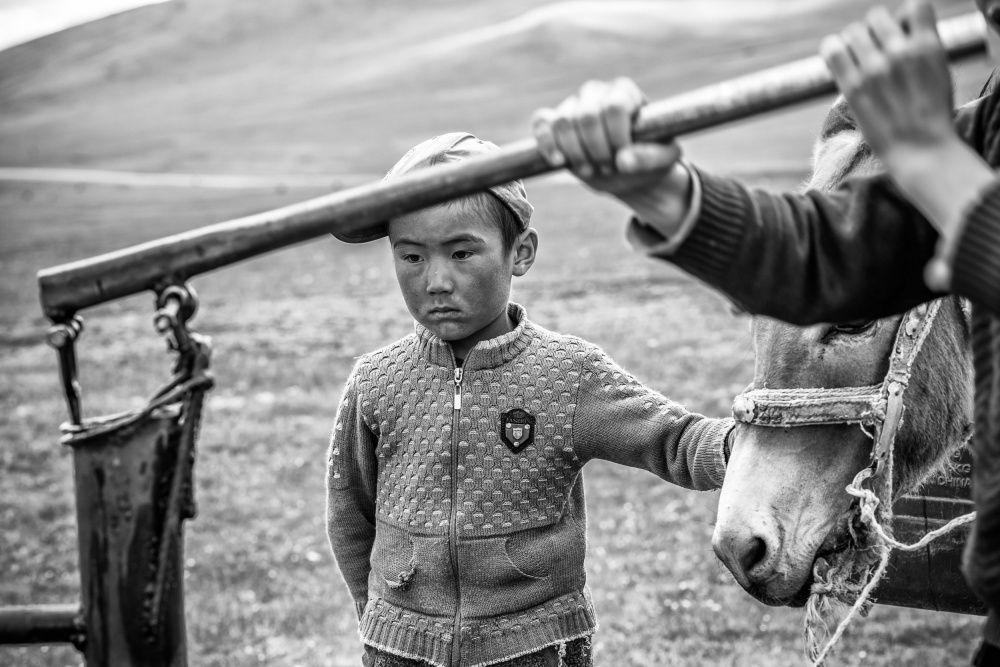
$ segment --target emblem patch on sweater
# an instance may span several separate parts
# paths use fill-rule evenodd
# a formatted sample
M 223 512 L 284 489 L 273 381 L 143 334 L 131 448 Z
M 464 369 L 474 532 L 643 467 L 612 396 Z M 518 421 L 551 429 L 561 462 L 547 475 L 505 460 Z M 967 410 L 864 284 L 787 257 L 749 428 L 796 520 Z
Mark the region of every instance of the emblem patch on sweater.
M 500 435 L 505 444 L 516 454 L 533 442 L 536 425 L 536 420 L 534 416 L 522 409 L 518 408 L 502 413 Z

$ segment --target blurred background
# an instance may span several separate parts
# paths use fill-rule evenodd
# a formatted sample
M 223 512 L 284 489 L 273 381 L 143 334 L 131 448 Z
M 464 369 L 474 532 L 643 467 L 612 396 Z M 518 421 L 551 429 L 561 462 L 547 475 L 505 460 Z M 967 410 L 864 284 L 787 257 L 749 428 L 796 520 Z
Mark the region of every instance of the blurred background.
M 873 3 L 866 0 L 601 0 L 581 1 L 339 0 L 0 0 L 0 604 L 71 602 L 79 598 L 71 458 L 59 442 L 58 424 L 66 418 L 54 353 L 42 343 L 47 324 L 38 306 L 35 273 L 40 269 L 377 179 L 411 146 L 438 133 L 463 129 L 501 144 L 527 136 L 533 109 L 557 103 L 587 79 L 630 75 L 655 99 L 815 53 L 821 37 L 861 17 Z M 192 665 L 360 665 L 355 613 L 326 543 L 323 504 L 326 443 L 341 389 L 356 356 L 412 331 L 383 243 L 348 247 L 328 238 L 198 278 L 202 308 L 192 328 L 214 336 L 217 387 L 209 396 L 196 469 L 199 517 L 187 525 L 187 620 Z M 647 473 L 594 462 L 585 470 L 590 517 L 588 574 L 600 618 L 598 665 L 786 665 L 802 663 L 801 611 L 764 607 L 746 596 L 714 558 L 709 544 L 718 496 L 673 488 Z M 515 286 L 515 297 L 539 324 L 596 341 L 639 377 L 694 410 L 721 417 L 752 375 L 747 319 L 734 316 L 724 300 L 669 267 L 641 259 L 624 247 L 624 210 L 560 175 L 527 183 L 541 237 L 540 261 Z M 89 311 L 79 349 L 86 415 L 136 408 L 169 373 L 169 359 L 152 327 L 152 296 L 141 295 Z M 771 188 L 799 187 L 829 100 L 683 140 L 687 156 L 701 166 Z M 878 606 L 841 644 L 840 665 L 966 665 L 979 632 L 977 618 Z M 70 647 L 0 648 L 0 665 L 77 665 L 82 661 Z M 985 63 L 957 68 L 957 102 L 974 98 L 989 72 Z M 942 16 L 973 10 L 969 0 L 937 2 Z

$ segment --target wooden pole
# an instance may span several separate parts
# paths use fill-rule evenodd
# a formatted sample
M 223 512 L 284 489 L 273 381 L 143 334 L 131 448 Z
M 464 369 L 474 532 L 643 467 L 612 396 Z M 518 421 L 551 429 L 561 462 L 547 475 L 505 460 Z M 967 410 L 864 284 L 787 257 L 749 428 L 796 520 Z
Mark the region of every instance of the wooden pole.
M 84 630 L 80 606 L 76 604 L 57 604 L 53 605 L 35 605 L 0 607 L 0 644 L 26 645 L 34 644 L 72 643 L 80 649 L 84 641 Z
M 535 140 L 526 140 L 508 146 L 501 153 L 407 174 L 393 180 L 359 186 L 286 207 L 206 227 L 91 258 L 41 271 L 38 275 L 43 310 L 50 319 L 61 321 L 82 309 L 150 289 L 158 288 L 261 254 L 327 234 L 335 228 L 345 236 L 392 217 L 506 182 L 554 171 L 538 152 Z M 834 92 L 836 87 L 821 58 L 815 56 L 687 93 L 648 105 L 641 112 L 636 124 L 635 139 L 646 141 L 665 140 L 789 106 Z M 938 27 L 950 58 L 955 60 L 985 53 L 987 28 L 980 14 L 972 13 L 941 22 Z

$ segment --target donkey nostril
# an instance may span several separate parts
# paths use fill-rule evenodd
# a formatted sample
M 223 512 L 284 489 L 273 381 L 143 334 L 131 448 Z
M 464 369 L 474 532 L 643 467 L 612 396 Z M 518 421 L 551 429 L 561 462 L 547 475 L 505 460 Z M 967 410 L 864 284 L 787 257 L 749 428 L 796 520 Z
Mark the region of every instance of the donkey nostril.
M 766 544 L 763 539 L 756 537 L 752 537 L 746 544 L 740 559 L 740 565 L 743 572 L 748 573 L 759 563 L 763 560 L 766 554 Z

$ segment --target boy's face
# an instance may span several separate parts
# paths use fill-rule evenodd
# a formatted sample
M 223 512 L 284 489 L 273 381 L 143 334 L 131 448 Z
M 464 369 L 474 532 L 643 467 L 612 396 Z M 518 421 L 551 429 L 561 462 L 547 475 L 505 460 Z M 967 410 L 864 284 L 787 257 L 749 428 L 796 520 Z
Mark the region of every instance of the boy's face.
M 397 279 L 409 311 L 418 322 L 443 340 L 452 342 L 458 355 L 460 348 L 470 349 L 476 342 L 490 338 L 505 331 L 493 331 L 502 315 L 504 326 L 512 276 L 525 274 L 534 257 L 534 242 L 526 253 L 523 241 L 510 250 L 504 247 L 499 226 L 463 199 L 448 204 L 420 210 L 392 220 L 389 226 L 389 236 Z M 534 231 L 527 234 L 534 239 Z

